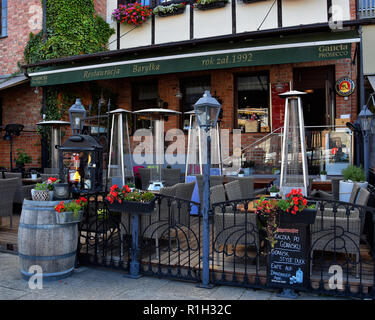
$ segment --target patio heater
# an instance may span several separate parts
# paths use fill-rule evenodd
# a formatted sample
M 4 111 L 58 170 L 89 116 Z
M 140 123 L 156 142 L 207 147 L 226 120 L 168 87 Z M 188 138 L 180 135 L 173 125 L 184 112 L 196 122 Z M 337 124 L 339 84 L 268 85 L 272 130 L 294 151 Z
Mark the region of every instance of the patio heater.
M 366 175 L 367 182 L 369 178 L 370 156 L 370 135 L 375 133 L 375 114 L 369 109 L 371 102 L 373 109 L 375 106 L 375 99 L 374 97 L 375 93 L 372 93 L 369 97 L 367 103 L 363 107 L 361 111 L 358 116 L 359 121 L 360 119 L 361 129 L 363 134 L 364 142 L 364 168 Z
M 301 98 L 306 93 L 297 91 L 290 91 L 278 95 L 286 99 L 285 106 L 284 128 L 282 148 L 281 174 L 280 179 L 280 191 L 284 199 L 292 189 L 298 189 L 300 188 L 303 195 L 307 197 L 308 183 L 308 174 L 305 136 L 303 112 Z
M 61 145 L 61 127 L 69 125 L 70 123 L 66 121 L 52 120 L 49 121 L 45 121 L 39 122 L 37 124 L 38 126 L 42 126 L 51 127 L 51 146 L 50 144 L 51 150 L 51 168 L 58 168 L 59 166 L 59 156 L 58 149 L 55 147 Z
M 149 109 L 144 109 L 133 112 L 136 114 L 144 114 L 148 115 L 151 121 L 152 131 L 153 136 L 154 140 L 155 159 L 154 163 L 157 168 L 157 174 L 155 174 L 155 171 L 151 169 L 150 186 L 149 184 L 148 190 L 152 191 L 156 191 L 163 187 L 163 184 L 161 176 L 162 167 L 164 163 L 164 121 L 167 116 L 182 114 L 180 112 L 173 110 L 162 108 L 151 108 Z
M 203 131 L 205 129 L 207 141 L 205 151 L 207 161 L 205 161 L 203 168 L 204 169 L 203 174 L 204 187 L 203 192 L 203 257 L 203 268 L 202 287 L 210 288 L 209 281 L 209 252 L 210 244 L 209 221 L 210 199 L 210 178 L 209 180 L 211 161 L 211 136 L 208 134 L 209 130 L 216 126 L 221 107 L 221 104 L 216 99 L 211 96 L 210 91 L 205 91 L 202 97 L 198 100 L 194 106 L 194 108 L 198 124 Z
M 3 140 L 11 142 L 10 143 L 10 166 L 11 172 L 13 169 L 13 136 L 20 136 L 20 133 L 23 131 L 24 127 L 22 124 L 9 124 L 5 126 L 5 129 L 6 133 L 3 137 Z
M 185 174 L 185 180 L 188 175 L 195 174 L 202 174 L 202 165 L 203 161 L 202 156 L 202 150 L 204 150 L 206 142 L 204 138 L 205 132 L 201 130 L 197 122 L 195 110 L 184 113 L 190 116 L 189 122 L 188 137 L 188 146 L 186 159 Z M 219 124 L 217 121 L 215 128 L 210 128 L 208 133 L 211 137 L 213 149 L 212 155 L 214 159 L 213 163 L 218 164 L 218 175 L 222 175 L 221 143 L 220 134 Z
M 116 184 L 120 187 L 125 186 L 127 178 L 131 178 L 134 182 L 133 163 L 133 159 L 132 157 L 129 130 L 128 114 L 132 112 L 122 109 L 117 109 L 108 113 L 112 116 L 112 125 L 110 133 L 111 134 L 110 139 L 109 160 L 108 167 L 108 179 L 112 177 L 112 184 Z

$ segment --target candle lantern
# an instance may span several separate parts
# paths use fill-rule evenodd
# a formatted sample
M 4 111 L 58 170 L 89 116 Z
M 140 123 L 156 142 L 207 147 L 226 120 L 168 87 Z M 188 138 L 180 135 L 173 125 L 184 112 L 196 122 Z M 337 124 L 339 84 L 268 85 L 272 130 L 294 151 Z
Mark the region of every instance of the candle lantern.
M 88 193 L 103 192 L 103 148 L 93 137 L 86 135 L 73 135 L 62 145 L 57 147 L 59 151 L 59 178 L 62 183 L 69 183 L 70 191 L 73 193 Z

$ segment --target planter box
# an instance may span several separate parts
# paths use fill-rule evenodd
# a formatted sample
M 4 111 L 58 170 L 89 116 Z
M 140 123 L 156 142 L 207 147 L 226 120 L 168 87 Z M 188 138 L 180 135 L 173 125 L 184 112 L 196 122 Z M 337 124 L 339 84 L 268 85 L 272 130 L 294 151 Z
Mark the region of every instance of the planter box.
M 184 13 L 186 6 L 179 8 L 175 10 L 172 12 L 168 12 L 164 13 L 160 12 L 159 11 L 158 16 L 162 17 L 166 17 L 180 14 Z
M 109 209 L 109 210 L 117 212 L 124 212 L 134 214 L 150 214 L 154 211 L 156 198 L 155 196 L 150 202 L 142 202 L 128 201 L 124 201 L 120 203 L 116 201 L 111 204 L 108 200 L 105 200 Z
M 75 213 L 73 212 L 62 212 L 60 213 L 56 211 L 55 213 L 56 217 L 56 223 L 59 224 L 66 224 L 77 223 L 81 222 L 82 218 L 83 211 L 79 211 L 77 216 L 73 214 Z
M 289 225 L 296 224 L 304 224 L 308 225 L 310 224 L 314 224 L 319 204 L 317 203 L 319 202 L 314 202 L 312 203 L 307 203 L 310 205 L 315 203 L 315 209 L 306 209 L 301 212 L 294 214 L 286 212 L 280 212 L 279 214 L 279 218 L 280 224 L 285 224 Z
M 215 2 L 203 5 L 198 3 L 197 8 L 200 10 L 208 10 L 218 8 L 223 8 L 228 3 L 224 1 L 217 1 Z

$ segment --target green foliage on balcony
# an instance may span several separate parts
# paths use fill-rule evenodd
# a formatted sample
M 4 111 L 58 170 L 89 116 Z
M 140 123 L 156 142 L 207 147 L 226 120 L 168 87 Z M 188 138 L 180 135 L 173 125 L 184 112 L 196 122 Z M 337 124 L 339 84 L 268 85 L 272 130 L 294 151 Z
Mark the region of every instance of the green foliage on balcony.
M 93 53 L 107 50 L 108 41 L 111 35 L 114 34 L 114 30 L 100 17 L 95 14 L 94 5 L 93 0 L 61 0 L 57 1 L 51 0 L 46 0 L 47 14 L 46 28 L 47 36 L 45 40 L 42 31 L 35 35 L 30 33 L 29 41 L 24 51 L 24 56 L 26 64 L 31 64 L 43 60 L 65 57 L 76 55 Z

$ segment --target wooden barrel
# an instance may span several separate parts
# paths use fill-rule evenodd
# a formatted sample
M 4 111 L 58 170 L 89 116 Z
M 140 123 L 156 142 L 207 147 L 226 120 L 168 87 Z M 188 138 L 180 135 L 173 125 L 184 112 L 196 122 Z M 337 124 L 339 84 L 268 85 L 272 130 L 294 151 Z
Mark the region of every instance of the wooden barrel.
M 58 280 L 67 277 L 74 271 L 74 267 L 78 240 L 78 223 L 58 225 L 56 221 L 54 206 L 58 204 L 58 201 L 33 201 L 24 199 L 18 233 L 18 248 L 21 273 L 26 280 L 35 273 L 29 273 L 29 268 L 34 265 L 40 266 L 42 270 L 44 280 Z

